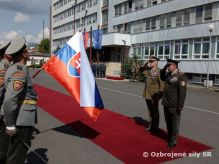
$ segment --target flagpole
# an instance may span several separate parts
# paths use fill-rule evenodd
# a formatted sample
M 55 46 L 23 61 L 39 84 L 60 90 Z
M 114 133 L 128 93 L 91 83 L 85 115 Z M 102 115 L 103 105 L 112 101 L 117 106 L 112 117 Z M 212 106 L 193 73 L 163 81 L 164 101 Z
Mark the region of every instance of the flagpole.
M 86 42 L 85 38 L 86 36 L 86 27 L 84 27 L 84 39 L 83 37 L 84 41 L 84 45 L 86 48 L 86 44 L 85 46 Z
M 97 60 L 97 64 L 99 64 L 99 49 L 96 49 Z M 100 26 L 98 24 L 98 40 L 99 38 L 99 32 Z
M 92 63 L 92 25 L 90 28 L 90 63 Z

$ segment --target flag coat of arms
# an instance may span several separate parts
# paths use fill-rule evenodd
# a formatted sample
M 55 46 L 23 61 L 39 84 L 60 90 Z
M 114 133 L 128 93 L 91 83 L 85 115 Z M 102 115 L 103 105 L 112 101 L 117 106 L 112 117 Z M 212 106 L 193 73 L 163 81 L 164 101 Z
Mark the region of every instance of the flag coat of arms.
M 84 43 L 81 32 L 77 32 L 57 53 L 52 56 L 48 62 L 44 64 L 43 69 L 49 74 L 55 78 L 59 83 L 65 87 L 65 88 L 74 98 L 80 105 L 89 115 L 92 119 L 96 120 L 98 117 L 101 111 L 104 107 L 100 94 L 95 81 L 86 52 L 84 47 Z

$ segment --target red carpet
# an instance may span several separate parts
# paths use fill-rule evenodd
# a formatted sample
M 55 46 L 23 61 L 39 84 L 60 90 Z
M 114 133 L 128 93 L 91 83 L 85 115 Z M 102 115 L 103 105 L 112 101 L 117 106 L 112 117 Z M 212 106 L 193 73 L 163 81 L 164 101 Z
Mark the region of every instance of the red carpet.
M 184 137 L 179 137 L 178 145 L 173 149 L 167 149 L 165 140 L 166 136 L 165 131 L 161 131 L 158 136 L 153 136 L 144 130 L 144 126 L 141 126 L 142 122 L 141 118 L 129 118 L 120 114 L 111 111 L 106 109 L 101 113 L 100 117 L 96 122 L 92 121 L 86 113 L 82 111 L 76 102 L 74 102 L 72 98 L 66 95 L 38 85 L 36 85 L 35 88 L 39 95 L 39 106 L 47 112 L 53 116 L 66 124 L 74 129 L 78 133 L 82 136 L 91 140 L 91 141 L 107 151 L 117 158 L 125 163 L 133 163 L 137 164 L 146 163 L 159 163 L 175 159 L 176 157 L 172 158 L 168 157 L 152 157 L 150 156 L 146 158 L 143 157 L 143 152 L 148 152 L 149 154 L 152 152 L 160 153 L 158 152 L 167 153 L 175 152 L 184 153 L 199 152 L 208 150 L 213 148 L 189 139 Z

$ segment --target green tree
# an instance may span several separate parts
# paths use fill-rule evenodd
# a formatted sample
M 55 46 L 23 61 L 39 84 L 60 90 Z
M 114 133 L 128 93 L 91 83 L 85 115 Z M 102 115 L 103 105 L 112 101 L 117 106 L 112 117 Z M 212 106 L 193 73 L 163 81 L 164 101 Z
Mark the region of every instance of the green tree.
M 43 39 L 38 46 L 38 51 L 42 53 L 49 53 L 50 51 L 50 39 L 46 38 L 47 39 Z

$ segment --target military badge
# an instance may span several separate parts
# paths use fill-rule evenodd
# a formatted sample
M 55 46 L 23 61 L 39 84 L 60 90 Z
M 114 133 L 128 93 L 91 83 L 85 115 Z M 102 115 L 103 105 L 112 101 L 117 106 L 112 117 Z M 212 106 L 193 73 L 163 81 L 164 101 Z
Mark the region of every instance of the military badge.
M 17 81 L 14 81 L 13 87 L 15 91 L 18 91 L 22 89 L 23 87 L 24 86 L 22 81 L 21 81 L 15 80 Z
M 183 86 L 185 86 L 186 85 L 185 81 L 182 81 L 181 84 Z

